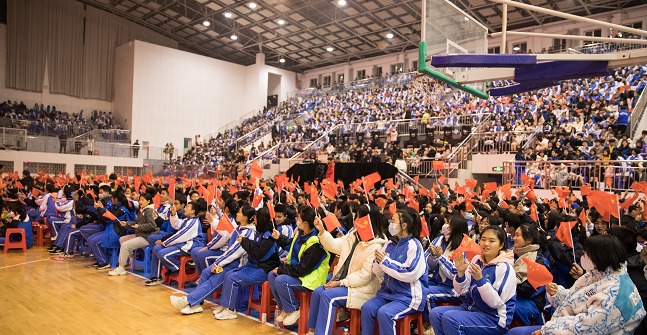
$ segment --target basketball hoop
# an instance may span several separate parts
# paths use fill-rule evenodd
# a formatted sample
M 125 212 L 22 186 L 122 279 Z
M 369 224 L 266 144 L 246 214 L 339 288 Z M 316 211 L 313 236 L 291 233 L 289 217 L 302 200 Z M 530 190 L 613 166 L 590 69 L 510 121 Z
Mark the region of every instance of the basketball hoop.
M 423 74 L 417 74 L 413 79 L 414 86 L 416 89 L 417 93 L 423 94 L 425 104 L 432 104 L 440 102 L 444 93 L 444 85 L 440 84 L 437 80 L 427 75 Z

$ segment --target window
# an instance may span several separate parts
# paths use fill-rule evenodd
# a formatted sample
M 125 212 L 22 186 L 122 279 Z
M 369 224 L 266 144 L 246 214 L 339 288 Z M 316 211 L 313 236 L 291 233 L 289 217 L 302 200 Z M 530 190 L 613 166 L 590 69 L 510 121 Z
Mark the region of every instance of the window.
M 415 59 L 412 63 L 412 71 L 417 71 L 418 69 L 418 61 L 416 60 Z
M 114 173 L 116 174 L 120 174 L 123 176 L 136 175 L 141 176 L 143 173 L 143 168 L 141 167 L 137 167 L 119 166 L 115 166 L 114 169 Z M 128 174 L 128 170 L 131 170 L 131 174 Z M 76 165 L 75 168 L 76 170 Z
M 317 80 L 316 78 L 312 78 L 311 80 L 310 78 L 310 87 L 312 88 L 317 86 Z
M 383 70 L 382 72 L 382 67 L 380 66 L 381 67 L 376 67 L 375 70 L 375 76 L 380 77 L 382 76 Z
M 495 46 L 497 47 L 488 48 L 488 54 L 500 54 L 500 46 Z
M 344 76 L 343 74 L 339 74 L 338 77 L 338 83 L 343 83 L 344 81 Z
M 399 73 L 403 71 L 403 64 L 401 63 L 397 63 L 399 64 L 395 64 L 391 65 L 391 74 Z
M 641 36 L 634 34 L 626 32 L 619 32 L 616 36 L 624 38 L 641 38 Z M 625 24 L 624 26 L 636 29 L 642 29 L 642 21 L 638 21 L 638 22 L 631 23 L 629 24 Z
M 28 162 L 30 163 L 25 162 L 23 165 L 23 170 L 38 171 L 42 171 L 46 173 L 55 175 L 59 173 L 66 174 L 66 164 L 49 163 L 35 162 Z M 88 173 L 88 171 L 85 172 Z
M 553 50 L 554 52 L 558 52 L 566 50 L 566 39 L 553 39 Z
M 323 86 L 325 87 L 329 87 L 331 84 L 331 76 L 324 76 L 323 79 Z
M 366 71 L 364 70 L 358 70 L 357 73 L 357 80 L 359 80 L 364 79 Z
M 602 30 L 600 29 L 597 29 L 593 30 L 585 31 L 585 36 L 600 37 L 602 36 Z M 586 41 L 586 39 L 583 43 L 585 47 L 586 46 L 590 44 L 594 44 L 596 42 L 590 41 Z
M 514 43 L 513 46 L 513 53 L 526 53 L 527 51 L 527 42 L 522 42 L 520 43 Z
M 106 166 L 104 165 L 87 165 L 75 164 L 74 167 L 74 172 L 80 174 L 83 170 L 87 174 L 89 174 L 91 170 L 93 172 L 92 173 L 97 175 L 106 174 Z M 129 175 L 126 172 L 126 170 L 123 170 L 121 174 L 125 176 Z M 118 173 L 120 172 L 116 172 L 116 168 L 114 173 Z
M 14 168 L 14 162 L 12 161 L 0 161 L 0 165 L 2 165 L 3 170 L 6 171 L 15 171 Z

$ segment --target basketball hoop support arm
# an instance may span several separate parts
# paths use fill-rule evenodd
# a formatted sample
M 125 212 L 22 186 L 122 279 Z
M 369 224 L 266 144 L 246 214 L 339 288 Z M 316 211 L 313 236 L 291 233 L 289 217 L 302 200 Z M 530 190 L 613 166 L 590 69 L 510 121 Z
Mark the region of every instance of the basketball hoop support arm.
M 459 83 L 455 80 L 439 72 L 433 70 L 427 67 L 426 58 L 427 50 L 427 46 L 426 41 L 422 40 L 419 45 L 418 71 L 422 73 L 452 86 L 456 88 L 471 94 L 478 97 L 482 99 L 488 99 L 490 94 L 481 92 L 472 87 L 463 85 Z

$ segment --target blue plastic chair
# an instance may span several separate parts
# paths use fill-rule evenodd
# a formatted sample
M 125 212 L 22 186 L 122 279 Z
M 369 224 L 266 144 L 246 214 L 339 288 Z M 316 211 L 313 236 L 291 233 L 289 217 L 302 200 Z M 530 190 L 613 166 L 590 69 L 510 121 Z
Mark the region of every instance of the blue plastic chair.
M 114 269 L 116 268 L 118 264 L 119 254 L 119 248 L 108 248 L 107 251 L 108 254 L 110 254 L 110 260 L 111 268 Z
M 151 266 L 151 248 L 149 245 L 148 247 L 142 248 L 135 250 L 131 259 L 130 262 L 132 262 L 131 270 L 134 274 L 135 267 L 140 267 L 143 269 L 145 277 L 149 277 Z M 144 259 L 137 259 L 137 250 L 141 249 L 144 251 Z

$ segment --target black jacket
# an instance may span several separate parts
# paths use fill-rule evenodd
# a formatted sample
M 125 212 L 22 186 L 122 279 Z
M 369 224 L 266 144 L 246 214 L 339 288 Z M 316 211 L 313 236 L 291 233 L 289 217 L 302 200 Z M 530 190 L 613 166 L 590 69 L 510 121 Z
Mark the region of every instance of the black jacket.
M 268 273 L 274 269 L 281 265 L 278 253 L 278 249 L 274 240 L 270 235 L 269 238 L 261 237 L 258 241 L 258 243 L 245 237 L 241 240 L 241 245 L 248 254 L 249 262 L 258 264 L 258 267 Z M 263 261 L 259 261 L 269 254 L 267 253 L 271 253 L 270 257 Z

